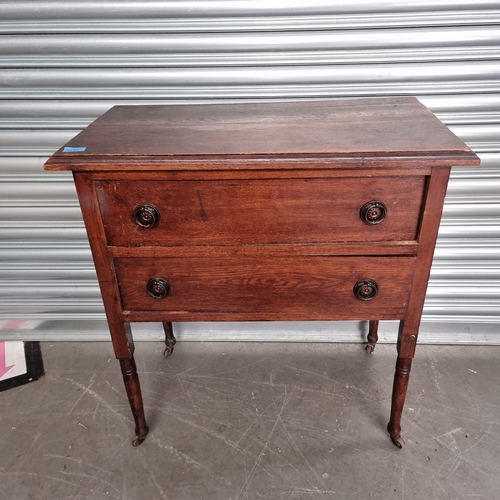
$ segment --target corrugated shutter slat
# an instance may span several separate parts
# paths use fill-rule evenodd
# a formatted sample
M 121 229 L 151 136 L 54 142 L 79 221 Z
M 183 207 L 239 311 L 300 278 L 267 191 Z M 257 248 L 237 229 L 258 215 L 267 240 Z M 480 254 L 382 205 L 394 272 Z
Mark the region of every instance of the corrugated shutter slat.
M 222 102 L 253 100 L 306 99 L 415 95 L 481 156 L 482 166 L 478 169 L 456 168 L 452 174 L 423 318 L 422 333 L 428 341 L 455 341 L 456 325 L 480 325 L 470 339 L 500 343 L 500 336 L 490 332 L 500 321 L 500 118 L 500 6 L 497 0 L 422 0 L 418 2 L 355 0 L 351 2 L 295 1 L 284 4 L 255 1 L 114 2 L 108 1 L 55 2 L 51 1 L 2 2 L 0 20 L 0 330 L 4 319 L 35 319 L 53 325 L 33 332 L 39 338 L 74 338 L 68 321 L 103 325 L 103 309 L 71 175 L 43 172 L 42 165 L 47 157 L 99 115 L 115 104 Z M 91 328 L 83 327 L 83 338 L 97 338 Z M 359 340 L 357 327 L 346 338 Z M 30 331 L 11 335 L 30 337 Z M 55 324 L 66 325 L 64 334 Z M 221 328 L 221 339 L 229 330 Z M 289 338 L 297 338 L 292 329 Z

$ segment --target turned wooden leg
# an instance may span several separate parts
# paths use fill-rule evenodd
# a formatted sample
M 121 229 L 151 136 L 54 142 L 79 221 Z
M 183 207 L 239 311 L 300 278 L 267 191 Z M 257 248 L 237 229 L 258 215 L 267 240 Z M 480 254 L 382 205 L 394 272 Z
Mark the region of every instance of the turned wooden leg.
M 164 351 L 164 356 L 167 357 L 173 352 L 175 344 L 176 344 L 176 339 L 173 333 L 172 323 L 170 322 L 162 322 L 165 333 L 165 343 L 166 347 Z
M 396 365 L 392 397 L 391 416 L 387 428 L 392 441 L 398 448 L 402 448 L 404 441 L 401 435 L 401 419 L 406 396 L 412 362 L 412 358 L 402 358 L 398 357 Z
M 369 331 L 367 337 L 367 344 L 365 347 L 366 352 L 371 353 L 373 353 L 376 344 L 378 340 L 378 331 L 379 321 L 377 320 L 370 320 L 369 323 Z
M 149 429 L 146 423 L 140 385 L 134 358 L 133 357 L 119 360 L 127 394 L 135 422 L 136 427 L 135 430 L 136 436 L 134 437 L 132 442 L 133 446 L 137 446 L 141 444 L 147 436 Z

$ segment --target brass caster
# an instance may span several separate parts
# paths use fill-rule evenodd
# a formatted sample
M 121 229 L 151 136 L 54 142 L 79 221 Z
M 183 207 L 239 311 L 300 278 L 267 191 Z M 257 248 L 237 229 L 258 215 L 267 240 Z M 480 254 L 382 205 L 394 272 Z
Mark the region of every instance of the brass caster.
M 132 440 L 132 445 L 135 447 L 139 446 L 145 439 L 145 437 L 141 438 L 140 438 L 137 436 L 135 436 Z
M 162 354 L 166 357 L 170 356 L 172 353 L 174 349 L 174 346 L 167 346 Z
M 400 436 L 394 437 L 390 436 L 393 443 L 397 448 L 401 449 L 405 443 L 403 438 Z
M 372 354 L 375 348 L 375 344 L 367 344 L 365 347 L 365 351 L 370 354 Z
M 136 435 L 132 440 L 132 445 L 135 447 L 139 446 L 145 439 L 149 431 L 149 429 L 147 425 L 144 427 L 136 427 L 135 432 L 136 430 Z

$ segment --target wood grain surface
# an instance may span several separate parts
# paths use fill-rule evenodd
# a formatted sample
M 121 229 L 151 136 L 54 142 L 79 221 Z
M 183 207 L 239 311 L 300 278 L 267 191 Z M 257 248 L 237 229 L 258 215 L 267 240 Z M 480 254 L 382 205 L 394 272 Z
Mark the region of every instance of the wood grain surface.
M 477 164 L 477 159 L 467 146 L 453 134 L 426 108 L 414 98 L 382 98 L 341 100 L 235 104 L 143 106 L 116 106 L 103 115 L 65 146 L 85 148 L 85 152 L 65 152 L 62 147 L 45 166 L 49 169 L 71 168 L 70 164 L 75 158 L 136 156 L 149 157 L 204 158 L 234 156 L 282 156 L 286 157 L 320 155 L 344 157 L 374 155 L 387 157 L 400 155 L 406 156 L 452 155 L 456 160 L 456 164 Z M 184 168 L 190 168 L 188 161 Z
M 299 179 L 287 179 L 232 181 L 184 181 L 159 183 L 155 181 L 97 181 L 96 188 L 108 243 L 114 246 L 182 245 L 316 243 L 340 242 L 411 241 L 416 240 L 425 185 L 425 177 L 395 177 L 391 178 Z M 151 204 L 161 213 L 158 225 L 152 229 L 143 228 L 134 221 L 133 210 L 141 204 Z M 360 210 L 368 202 L 380 199 L 387 207 L 387 215 L 381 223 L 374 225 L 365 224 L 360 217 Z
M 320 319 L 399 318 L 405 313 L 415 259 L 411 257 L 371 257 L 307 257 L 262 259 L 258 258 L 234 258 L 229 255 L 215 260 L 201 255 L 197 258 L 188 259 L 181 255 L 175 258 L 145 258 L 139 261 L 133 258 L 115 258 L 115 264 L 124 310 L 135 311 L 147 311 L 182 312 L 234 313 L 247 314 L 253 319 L 266 320 L 269 313 L 274 320 L 281 314 L 281 320 L 300 319 Z M 359 281 L 368 278 L 375 280 L 379 286 L 379 294 L 370 301 L 362 301 L 354 296 L 353 287 Z M 150 297 L 146 287 L 149 280 L 157 277 L 167 280 L 171 287 L 169 295 L 162 299 Z

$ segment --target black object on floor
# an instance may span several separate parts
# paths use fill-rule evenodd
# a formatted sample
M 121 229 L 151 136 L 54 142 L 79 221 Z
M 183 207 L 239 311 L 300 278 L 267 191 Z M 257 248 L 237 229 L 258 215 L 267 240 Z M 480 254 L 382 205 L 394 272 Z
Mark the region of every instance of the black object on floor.
M 37 380 L 44 374 L 44 370 L 40 344 L 39 342 L 24 342 L 24 350 L 26 362 L 26 372 L 22 374 L 0 381 L 0 392 L 18 386 Z

